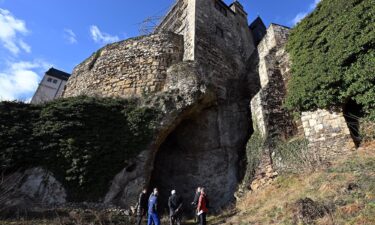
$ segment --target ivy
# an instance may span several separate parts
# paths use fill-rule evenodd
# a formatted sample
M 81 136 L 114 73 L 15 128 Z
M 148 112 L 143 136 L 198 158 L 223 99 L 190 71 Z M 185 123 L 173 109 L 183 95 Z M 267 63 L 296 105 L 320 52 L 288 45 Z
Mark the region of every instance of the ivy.
M 290 54 L 292 62 L 292 77 L 288 89 L 286 104 L 287 108 L 299 111 L 312 110 L 319 108 L 340 108 L 350 100 L 354 101 L 363 108 L 364 113 L 375 122 L 375 26 L 375 3 L 371 0 L 322 0 L 317 9 L 297 25 L 292 31 L 286 48 Z
M 55 175 L 67 187 L 69 199 L 73 201 L 98 200 L 107 191 L 111 179 L 126 166 L 126 161 L 130 159 L 146 148 L 150 141 L 160 115 L 158 111 L 152 108 L 138 106 L 137 100 L 133 100 L 102 98 L 77 97 L 59 100 L 38 106 L 15 102 L 0 102 L 0 155 L 1 171 L 9 172 L 19 169 L 25 169 L 35 166 L 42 166 L 52 171 Z

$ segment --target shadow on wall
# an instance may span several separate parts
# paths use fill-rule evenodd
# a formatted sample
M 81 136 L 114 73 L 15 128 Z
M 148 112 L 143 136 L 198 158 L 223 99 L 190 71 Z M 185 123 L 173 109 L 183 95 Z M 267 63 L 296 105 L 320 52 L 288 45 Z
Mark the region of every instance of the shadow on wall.
M 350 100 L 344 105 L 343 110 L 344 116 L 347 124 L 349 128 L 351 135 L 352 138 L 357 148 L 359 146 L 361 142 L 360 125 L 359 121 L 364 115 L 362 106 L 358 104 L 354 101 Z

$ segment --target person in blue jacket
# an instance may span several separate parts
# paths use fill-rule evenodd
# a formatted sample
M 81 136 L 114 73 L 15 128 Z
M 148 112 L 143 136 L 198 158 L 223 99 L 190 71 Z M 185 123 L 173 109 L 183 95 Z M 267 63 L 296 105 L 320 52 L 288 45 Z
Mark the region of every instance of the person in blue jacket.
M 148 205 L 148 225 L 160 225 L 160 221 L 157 210 L 158 198 L 158 189 L 156 188 L 154 188 L 153 193 L 150 195 Z

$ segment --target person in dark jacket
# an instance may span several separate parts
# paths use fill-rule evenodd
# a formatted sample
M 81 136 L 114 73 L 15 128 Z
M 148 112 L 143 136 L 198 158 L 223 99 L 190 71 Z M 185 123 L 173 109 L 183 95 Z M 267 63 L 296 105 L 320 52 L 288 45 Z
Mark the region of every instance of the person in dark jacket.
M 197 209 L 197 215 L 199 216 L 200 224 L 201 225 L 206 225 L 206 218 L 208 211 L 207 204 L 208 200 L 206 195 L 205 190 L 204 188 L 201 188 L 201 194 L 199 198 Z
M 151 195 L 150 195 L 148 203 L 148 225 L 160 225 L 160 221 L 157 210 L 158 198 L 158 190 L 156 187 Z
M 192 203 L 191 204 L 196 207 L 198 203 L 199 198 L 201 193 L 200 190 L 201 192 L 201 187 L 198 187 L 195 193 L 195 195 Z
M 137 221 L 137 225 L 141 225 L 142 220 L 144 216 L 145 216 L 147 211 L 148 201 L 146 194 L 147 193 L 147 189 L 145 187 L 140 194 L 138 200 L 137 206 L 136 207 Z
M 176 225 L 174 224 L 180 225 L 181 223 L 182 211 L 182 207 L 183 203 L 182 198 L 177 195 L 175 190 L 172 190 L 171 195 L 168 200 L 168 204 L 170 212 L 170 225 Z
M 198 187 L 196 190 L 194 198 L 192 203 L 191 203 L 196 210 L 198 204 L 199 198 L 201 194 L 201 187 Z M 196 211 L 194 211 L 195 218 L 195 222 L 199 224 L 199 216 L 198 216 Z

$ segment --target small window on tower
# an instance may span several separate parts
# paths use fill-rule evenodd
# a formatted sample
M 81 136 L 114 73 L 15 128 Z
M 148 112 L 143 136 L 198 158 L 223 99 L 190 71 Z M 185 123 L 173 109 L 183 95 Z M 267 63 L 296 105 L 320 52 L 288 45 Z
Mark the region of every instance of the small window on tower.
M 53 82 L 55 84 L 56 84 L 58 80 L 54 79 Z
M 226 8 L 220 0 L 216 0 L 218 1 L 215 1 L 215 8 L 219 11 L 224 15 L 227 16 L 227 10 Z
M 48 82 L 52 82 L 52 78 L 48 78 L 47 81 Z
M 216 35 L 222 38 L 224 37 L 224 32 L 222 28 L 218 26 L 216 26 Z

